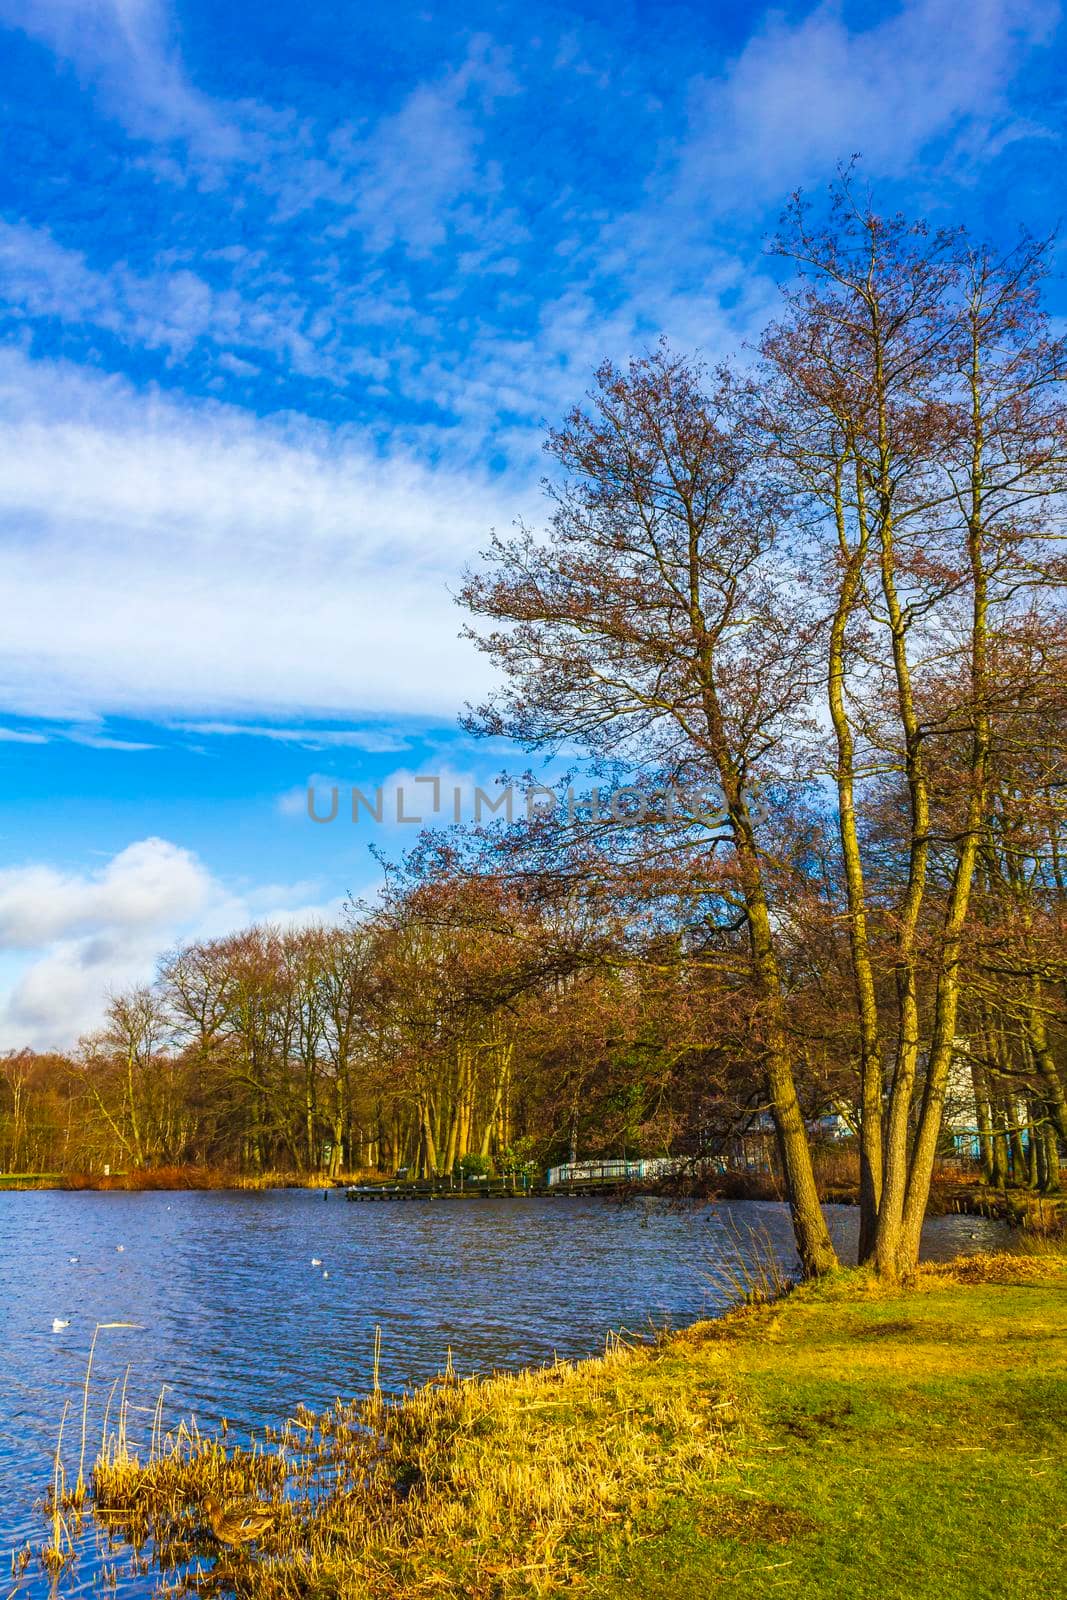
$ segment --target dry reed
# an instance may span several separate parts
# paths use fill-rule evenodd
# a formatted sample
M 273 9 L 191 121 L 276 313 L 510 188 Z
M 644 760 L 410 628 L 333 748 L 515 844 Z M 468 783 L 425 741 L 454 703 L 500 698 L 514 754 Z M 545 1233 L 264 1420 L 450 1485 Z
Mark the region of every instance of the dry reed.
M 794 1287 L 795 1279 L 784 1266 L 766 1227 L 738 1223 L 725 1213 L 720 1221 L 730 1243 L 727 1249 L 718 1244 L 714 1255 L 708 1257 L 704 1275 L 706 1281 L 726 1308 L 762 1305 L 780 1299 Z
M 431 1383 L 398 1397 L 384 1397 L 379 1383 L 380 1333 L 376 1336 L 374 1383 L 367 1399 L 316 1415 L 303 1407 L 261 1443 L 235 1445 L 184 1423 L 166 1434 L 154 1417 L 149 1458 L 143 1464 L 119 1436 L 107 1439 L 94 1466 L 92 1488 L 98 1515 L 140 1552 L 151 1543 L 159 1568 L 202 1593 L 229 1593 L 248 1600 L 302 1600 L 306 1596 L 397 1598 L 424 1592 L 440 1596 L 535 1596 L 564 1585 L 577 1593 L 596 1562 L 599 1538 L 606 1527 L 627 1540 L 661 1514 L 666 1501 L 714 1473 L 737 1413 L 733 1401 L 721 1388 L 695 1390 L 670 1376 L 649 1395 L 647 1363 L 662 1360 L 659 1346 L 630 1346 L 614 1338 L 600 1359 L 478 1380 L 459 1379 L 450 1361 Z M 201 1509 L 206 1494 L 227 1506 L 249 1500 L 270 1506 L 277 1521 L 253 1549 L 220 1550 L 210 1538 Z

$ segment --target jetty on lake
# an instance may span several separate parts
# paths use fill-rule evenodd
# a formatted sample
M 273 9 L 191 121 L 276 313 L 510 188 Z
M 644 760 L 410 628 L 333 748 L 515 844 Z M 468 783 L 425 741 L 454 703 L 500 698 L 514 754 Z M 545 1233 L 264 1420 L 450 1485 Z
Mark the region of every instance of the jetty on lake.
M 346 1189 L 346 1199 L 353 1202 L 488 1199 L 566 1198 L 594 1194 L 603 1195 L 620 1194 L 637 1185 L 662 1176 L 673 1164 L 669 1159 L 649 1160 L 620 1160 L 571 1162 L 551 1169 L 541 1178 L 522 1171 L 493 1177 L 459 1175 L 426 1179 L 409 1179 L 405 1177 L 361 1183 Z

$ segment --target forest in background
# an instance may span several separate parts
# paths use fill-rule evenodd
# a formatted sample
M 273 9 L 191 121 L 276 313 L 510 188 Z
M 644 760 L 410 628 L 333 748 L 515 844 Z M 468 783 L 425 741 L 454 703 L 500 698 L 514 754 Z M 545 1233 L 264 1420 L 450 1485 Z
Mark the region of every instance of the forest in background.
M 949 1098 L 973 1090 L 974 1134 L 988 1177 L 1056 1189 L 1067 1126 L 1065 771 L 1067 764 L 1067 621 L 1063 610 L 1067 352 L 1041 308 L 1051 247 L 1025 239 L 1007 254 L 875 212 L 847 174 L 822 214 L 796 199 L 774 244 L 787 281 L 781 314 L 744 367 L 708 370 L 663 346 L 623 370 L 602 366 L 589 397 L 548 439 L 550 524 L 493 541 L 463 589 L 473 642 L 489 654 L 503 687 L 466 725 L 537 752 L 580 750 L 583 775 L 619 802 L 536 810 L 524 821 L 430 836 L 390 873 L 379 903 L 353 907 L 341 928 L 255 929 L 166 954 L 153 985 L 111 998 L 106 1026 L 70 1057 L 9 1053 L 0 1076 L 0 1161 L 9 1171 L 199 1163 L 245 1172 L 408 1166 L 424 1174 L 597 1154 L 715 1154 L 747 1127 L 774 1126 L 776 1161 L 806 1272 L 818 1275 L 836 1261 L 817 1199 L 812 1152 L 820 1120 L 833 1113 L 852 1129 L 861 1175 L 861 1256 L 892 1278 L 912 1266 Z

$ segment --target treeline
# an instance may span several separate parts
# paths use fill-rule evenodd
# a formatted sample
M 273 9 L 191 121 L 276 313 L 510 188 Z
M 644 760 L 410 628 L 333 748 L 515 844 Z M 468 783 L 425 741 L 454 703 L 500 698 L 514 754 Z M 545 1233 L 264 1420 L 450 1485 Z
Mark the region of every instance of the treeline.
M 670 866 L 636 868 L 610 838 L 594 857 L 587 839 L 563 838 L 554 818 L 538 813 L 533 824 L 498 836 L 426 842 L 373 908 L 353 907 L 343 926 L 284 929 L 265 926 L 177 950 L 161 959 L 155 983 L 111 998 L 105 1026 L 71 1054 L 12 1052 L 0 1061 L 0 1170 L 80 1175 L 197 1167 L 238 1176 L 408 1170 L 415 1176 L 509 1170 L 590 1156 L 682 1154 L 729 1163 L 749 1139 L 759 1160 L 768 1156 L 763 1026 L 741 930 L 708 925 L 707 891 Z M 1031 1002 L 1041 935 L 1030 915 L 1024 936 L 986 883 L 970 933 L 965 1008 L 946 1105 L 959 1148 L 976 1151 L 988 1182 L 1056 1190 L 1063 1111 L 1047 1077 L 1062 1085 L 1063 1005 Z M 856 1099 L 857 1035 L 839 929 L 818 898 L 797 901 L 779 935 L 798 1057 L 797 1084 L 807 1128 L 832 1114 L 850 1149 L 856 1145 L 863 1111 Z M 804 874 L 828 881 L 837 866 L 824 820 L 810 817 Z M 1039 895 L 1047 922 L 1053 896 Z M 1060 848 L 1054 825 L 1048 855 Z M 1044 971 L 1058 958 L 1046 947 Z
M 1040 306 L 1049 249 L 1026 239 L 1007 254 L 872 211 L 845 177 L 821 219 L 797 199 L 775 245 L 789 283 L 781 313 L 744 369 L 708 371 L 662 347 L 623 370 L 602 366 L 589 399 L 551 437 L 550 525 L 492 541 L 461 597 L 503 687 L 466 725 L 534 751 L 575 750 L 602 796 L 509 825 L 427 840 L 393 877 L 381 905 L 339 931 L 253 932 L 172 956 L 152 990 L 114 1002 L 106 1034 L 83 1050 L 54 1109 L 78 1099 L 71 1139 L 106 1134 L 134 1159 L 226 1159 L 246 1165 L 338 1161 L 444 1170 L 463 1156 L 497 1161 L 608 1149 L 711 1151 L 746 1122 L 770 1122 L 804 1270 L 818 1275 L 837 1260 L 814 1186 L 813 1129 L 831 1111 L 853 1128 L 860 1158 L 861 1256 L 889 1278 L 911 1272 L 945 1120 L 970 1122 L 989 1176 L 1055 1188 L 1067 1120 L 1065 1092 L 1067 623 L 1064 611 L 1067 351 Z
M 111 998 L 105 1027 L 71 1056 L 15 1053 L 4 1058 L 0 1094 L 0 1163 L 7 1171 L 87 1171 L 203 1165 L 244 1173 L 409 1169 L 417 1175 L 497 1170 L 591 1154 L 658 1152 L 726 1137 L 756 1102 L 743 1039 L 711 1038 L 720 1009 L 709 977 L 692 971 L 676 946 L 668 961 L 640 960 L 616 914 L 572 890 L 565 898 L 518 891 L 501 878 L 473 875 L 448 855 L 432 875 L 387 892 L 376 909 L 355 908 L 343 926 L 288 930 L 266 927 L 180 949 L 161 960 L 155 983 Z

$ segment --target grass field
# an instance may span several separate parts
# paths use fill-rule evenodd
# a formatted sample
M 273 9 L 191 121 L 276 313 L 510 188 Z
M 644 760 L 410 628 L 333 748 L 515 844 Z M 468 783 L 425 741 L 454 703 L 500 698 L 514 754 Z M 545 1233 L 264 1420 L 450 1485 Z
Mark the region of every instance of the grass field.
M 865 1600 L 1050 1597 L 1062 1592 L 1067 1512 L 1067 1270 L 1046 1268 L 1049 1277 L 1021 1280 L 1010 1266 L 1002 1275 L 1016 1282 L 960 1282 L 934 1269 L 906 1296 L 858 1292 L 856 1283 L 803 1291 L 749 1323 L 691 1332 L 668 1358 L 673 1366 L 691 1348 L 693 1372 L 719 1373 L 736 1387 L 745 1426 L 715 1478 L 667 1508 L 649 1537 L 613 1554 L 613 1572 L 590 1585 L 590 1593 L 616 1595 L 626 1589 L 652 1597 L 783 1595 Z

